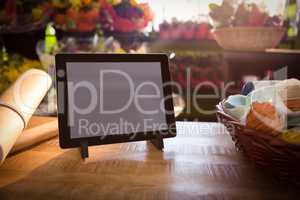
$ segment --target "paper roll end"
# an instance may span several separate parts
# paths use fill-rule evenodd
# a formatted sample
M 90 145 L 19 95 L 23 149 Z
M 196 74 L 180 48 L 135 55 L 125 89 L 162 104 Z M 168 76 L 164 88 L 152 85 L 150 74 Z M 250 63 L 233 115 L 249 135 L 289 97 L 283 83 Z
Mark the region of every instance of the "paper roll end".
M 33 69 L 30 69 L 25 72 L 24 72 L 23 76 L 32 75 L 40 75 L 44 76 L 47 80 L 47 82 L 48 84 L 47 83 L 48 90 L 52 84 L 52 79 L 48 73 L 42 70 L 38 69 L 31 68 Z

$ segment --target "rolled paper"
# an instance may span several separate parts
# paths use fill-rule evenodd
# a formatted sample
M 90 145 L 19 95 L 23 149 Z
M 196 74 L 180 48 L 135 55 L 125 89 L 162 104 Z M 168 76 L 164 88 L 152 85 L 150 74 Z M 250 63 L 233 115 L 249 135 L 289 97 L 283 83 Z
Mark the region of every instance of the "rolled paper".
M 13 147 L 10 152 L 10 154 L 22 151 L 55 137 L 58 135 L 58 121 L 56 117 L 45 117 L 33 116 L 30 120 L 26 128 L 22 133 L 15 143 Z
M 0 98 L 0 163 L 2 163 L 12 148 L 38 106 L 46 94 L 50 87 L 52 83 L 51 77 L 45 72 L 40 70 L 34 69 L 30 69 L 20 76 L 15 83 L 4 92 Z

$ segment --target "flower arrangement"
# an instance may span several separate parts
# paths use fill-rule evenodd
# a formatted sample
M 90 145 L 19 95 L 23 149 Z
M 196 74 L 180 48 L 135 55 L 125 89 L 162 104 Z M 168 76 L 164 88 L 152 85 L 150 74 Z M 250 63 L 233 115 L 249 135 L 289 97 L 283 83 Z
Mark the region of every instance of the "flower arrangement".
M 99 0 L 52 0 L 52 4 L 55 11 L 54 21 L 56 26 L 57 27 L 65 31 L 76 32 L 90 32 L 95 30 L 98 22 L 100 8 L 100 4 Z
M 8 55 L 6 52 L 4 46 L 2 50 L 0 53 L 0 72 L 1 76 L 0 83 L 0 94 L 3 92 L 17 79 L 20 74 L 26 71 L 31 68 L 35 68 L 42 69 L 42 67 L 39 61 L 31 60 L 23 57 L 17 54 Z
M 160 39 L 167 40 L 206 40 L 213 39 L 213 37 L 210 32 L 211 28 L 210 24 L 203 22 L 200 23 L 191 21 L 184 22 L 176 21 L 178 20 L 173 20 L 170 24 L 166 21 L 164 21 L 159 27 L 159 33 Z
M 3 2 L 2 4 L 1 0 L 0 9 L 0 26 L 11 27 L 20 27 L 26 25 L 31 25 L 37 23 L 41 23 L 42 20 L 50 15 L 51 7 L 49 2 L 45 0 L 8 0 L 4 1 L 2 0 Z
M 153 13 L 147 3 L 139 3 L 135 0 L 101 0 L 102 9 L 101 16 L 102 28 L 109 31 L 118 32 L 123 32 L 127 33 L 132 32 L 139 31 L 146 27 L 153 18 Z
M 223 0 L 222 5 L 214 4 L 209 4 L 210 12 L 210 18 L 215 29 L 213 31 L 214 38 L 221 47 L 228 50 L 249 51 L 264 51 L 271 48 L 276 48 L 279 44 L 286 31 L 284 27 L 282 27 L 283 23 L 283 14 L 278 11 L 274 13 L 267 9 L 266 2 L 257 3 L 257 0 L 238 1 L 230 0 Z M 277 1 L 273 3 L 276 4 Z
M 259 5 L 255 3 L 246 3 L 243 1 L 237 4 L 230 0 L 224 0 L 221 5 L 213 4 L 213 3 L 209 5 L 210 11 L 210 16 L 212 20 L 214 25 L 218 28 L 219 27 L 259 27 L 280 27 L 283 22 L 283 17 L 279 15 L 271 15 L 264 7 Z

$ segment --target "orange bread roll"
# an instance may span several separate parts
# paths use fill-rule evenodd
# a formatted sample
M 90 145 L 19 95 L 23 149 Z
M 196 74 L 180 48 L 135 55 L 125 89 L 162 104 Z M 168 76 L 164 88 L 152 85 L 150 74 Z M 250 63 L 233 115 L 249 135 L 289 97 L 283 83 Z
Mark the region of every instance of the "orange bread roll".
M 283 124 L 280 119 L 280 116 L 276 109 L 272 104 L 268 103 L 264 103 L 254 102 L 251 106 L 250 111 L 247 116 L 246 121 L 246 126 L 251 129 L 253 129 L 259 132 L 268 133 L 268 134 L 277 135 L 282 130 L 283 126 Z

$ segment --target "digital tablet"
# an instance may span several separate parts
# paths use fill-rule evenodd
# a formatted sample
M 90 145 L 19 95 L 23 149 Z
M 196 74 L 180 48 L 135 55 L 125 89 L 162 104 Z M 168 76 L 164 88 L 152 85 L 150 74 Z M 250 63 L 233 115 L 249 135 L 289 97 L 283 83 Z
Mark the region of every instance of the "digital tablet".
M 158 136 L 164 138 L 175 137 L 176 133 L 171 83 L 168 60 L 167 56 L 163 54 L 58 54 L 56 57 L 56 74 L 59 127 L 59 139 L 61 148 L 67 148 L 78 147 L 83 141 L 90 145 L 97 145 L 146 140 L 150 140 Z

